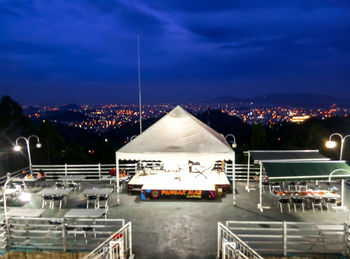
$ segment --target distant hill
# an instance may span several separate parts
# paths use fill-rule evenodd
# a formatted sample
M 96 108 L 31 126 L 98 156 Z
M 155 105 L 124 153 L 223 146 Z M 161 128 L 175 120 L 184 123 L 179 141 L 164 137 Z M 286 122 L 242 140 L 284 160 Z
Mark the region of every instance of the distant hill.
M 268 95 L 249 98 L 238 98 L 230 96 L 222 96 L 212 99 L 207 102 L 216 103 L 251 103 L 265 105 L 296 105 L 309 106 L 313 106 L 317 105 L 317 106 L 337 104 L 341 105 L 346 103 L 345 100 L 340 99 L 332 96 L 319 94 L 305 93 L 301 93 L 299 94 L 274 94 Z

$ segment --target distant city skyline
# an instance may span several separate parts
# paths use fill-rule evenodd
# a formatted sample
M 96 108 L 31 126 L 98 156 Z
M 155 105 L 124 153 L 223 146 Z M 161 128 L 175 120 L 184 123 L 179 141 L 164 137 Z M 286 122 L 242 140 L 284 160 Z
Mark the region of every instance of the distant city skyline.
M 350 98 L 350 16 L 350 2 L 345 0 L 336 1 L 259 1 L 230 0 L 216 1 L 209 0 L 195 1 L 175 0 L 165 1 L 159 0 L 143 1 L 107 0 L 99 1 L 87 0 L 67 1 L 20 1 L 4 0 L 0 9 L 0 95 L 9 95 L 21 104 L 104 103 L 137 103 L 137 46 L 136 35 L 140 32 L 141 54 L 141 75 L 143 100 L 148 103 L 184 102 L 206 100 L 220 96 L 227 95 L 245 98 L 280 93 L 315 93 L 344 98 Z

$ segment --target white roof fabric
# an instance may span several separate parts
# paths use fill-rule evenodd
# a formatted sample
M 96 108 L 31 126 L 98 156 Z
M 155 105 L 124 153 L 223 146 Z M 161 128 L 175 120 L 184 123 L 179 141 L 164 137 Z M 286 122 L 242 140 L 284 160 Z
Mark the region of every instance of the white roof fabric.
M 234 160 L 234 152 L 226 140 L 224 136 L 220 134 L 196 118 L 179 106 L 177 106 L 167 114 L 141 134 L 116 152 L 116 158 L 120 160 L 163 160 L 172 161 L 176 160 L 189 161 L 199 161 L 212 162 L 220 160 Z

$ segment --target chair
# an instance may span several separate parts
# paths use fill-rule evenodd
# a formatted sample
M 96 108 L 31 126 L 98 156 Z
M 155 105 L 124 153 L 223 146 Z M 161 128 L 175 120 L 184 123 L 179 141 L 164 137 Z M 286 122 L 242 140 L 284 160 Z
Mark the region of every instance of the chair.
M 42 210 L 48 201 L 49 203 L 51 208 L 51 196 L 49 195 L 43 195 L 42 198 Z
M 327 198 L 326 203 L 327 209 L 329 213 L 331 207 L 333 209 L 337 212 L 336 208 L 337 206 L 336 201 L 337 203 L 337 199 L 335 198 Z
M 105 218 L 107 218 L 108 204 L 108 196 L 100 196 L 98 199 L 97 208 L 100 209 L 102 208 L 103 209 L 104 207 L 105 211 Z
M 285 203 L 288 207 L 288 211 L 290 212 L 290 198 L 285 196 L 281 196 L 278 201 L 279 203 L 279 205 L 281 213 L 283 212 L 283 206 Z
M 281 191 L 281 187 L 279 183 L 272 183 L 270 186 L 270 192 Z
M 299 182 L 298 185 L 298 191 L 307 191 L 307 183 L 305 182 Z
M 57 182 L 55 183 L 56 187 L 57 188 L 65 188 L 64 184 L 61 182 Z
M 76 190 L 80 189 L 80 187 L 79 183 L 74 182 L 70 182 L 68 185 L 69 188 L 73 189 L 74 195 L 75 195 Z
M 323 211 L 322 204 L 322 198 L 316 197 L 312 199 L 312 208 L 314 213 L 315 211 L 315 206 L 318 206 L 320 208 L 321 212 Z
M 87 210 L 89 207 L 89 205 L 92 201 L 94 204 L 94 208 L 96 208 L 97 202 L 97 196 L 95 195 L 88 195 L 86 196 L 87 202 L 87 208 L 86 206 Z
M 294 207 L 294 210 L 296 214 L 296 209 L 297 205 L 300 205 L 302 209 L 303 213 L 304 211 L 304 198 L 300 197 L 293 197 L 292 199 Z
M 87 232 L 93 232 L 93 234 L 96 240 L 96 235 L 95 228 L 91 226 L 85 226 L 87 227 L 82 227 L 82 231 L 85 238 L 85 242 L 88 243 L 87 238 Z
M 297 186 L 295 182 L 291 182 L 289 183 L 288 184 L 288 190 L 291 191 L 297 191 Z
M 56 201 L 59 202 L 59 209 L 63 208 L 62 207 L 63 196 L 61 195 L 52 195 L 51 197 L 50 206 L 52 210 L 54 207 L 54 205 Z

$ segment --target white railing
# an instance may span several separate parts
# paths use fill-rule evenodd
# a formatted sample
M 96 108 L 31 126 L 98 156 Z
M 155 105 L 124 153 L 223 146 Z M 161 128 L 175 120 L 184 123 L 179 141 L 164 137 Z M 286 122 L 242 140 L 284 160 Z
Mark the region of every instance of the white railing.
M 63 165 L 32 165 L 33 174 L 37 174 L 40 171 L 45 172 L 47 176 L 47 180 L 55 180 L 61 176 L 68 175 L 83 175 L 87 176 L 86 181 L 95 181 L 101 178 L 101 176 L 105 176 L 109 175 L 109 171 L 113 168 L 115 168 L 115 164 L 96 164 L 74 165 L 65 164 Z M 123 163 L 119 165 L 119 169 L 124 169 L 130 174 L 134 174 L 136 169 L 135 163 Z
M 261 256 L 235 234 L 229 229 L 225 226 L 222 223 L 218 222 L 218 227 L 217 254 L 217 258 L 228 259 L 244 258 L 257 259 L 263 259 L 263 257 Z
M 348 254 L 348 246 L 349 228 L 347 223 L 340 224 L 332 223 L 325 223 L 319 224 L 307 222 L 267 221 L 226 221 L 226 227 L 232 231 L 257 252 L 264 255 L 281 255 L 286 256 L 290 255 L 321 254 Z
M 97 245 L 102 242 L 116 230 L 125 225 L 125 219 L 92 219 L 86 218 L 76 219 L 54 218 L 32 218 L 12 217 L 8 219 L 7 232 L 7 249 L 28 250 L 26 249 L 35 250 L 73 251 L 84 251 L 93 249 Z
M 10 173 L 9 174 L 10 177 L 16 177 L 22 175 L 22 171 L 29 172 L 29 167 L 25 167 L 25 168 L 20 169 Z M 0 184 L 2 187 L 5 183 L 7 179 L 8 174 L 6 174 L 0 177 Z
M 113 234 L 92 251 L 88 255 L 83 258 L 86 259 L 97 259 L 101 258 L 106 259 L 121 259 L 128 258 L 132 256 L 132 226 L 131 222 L 129 222 Z

